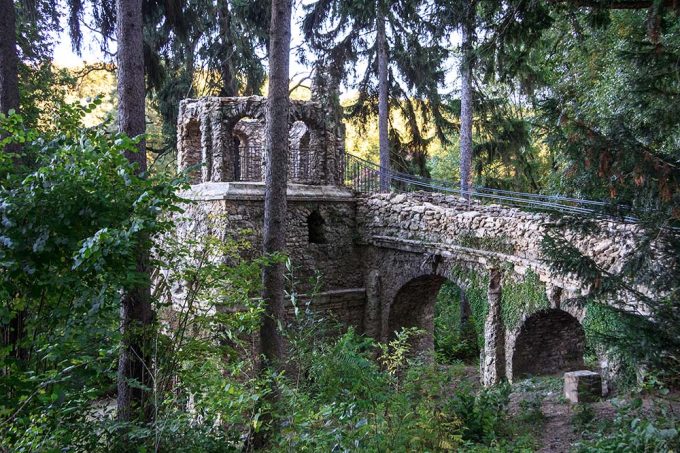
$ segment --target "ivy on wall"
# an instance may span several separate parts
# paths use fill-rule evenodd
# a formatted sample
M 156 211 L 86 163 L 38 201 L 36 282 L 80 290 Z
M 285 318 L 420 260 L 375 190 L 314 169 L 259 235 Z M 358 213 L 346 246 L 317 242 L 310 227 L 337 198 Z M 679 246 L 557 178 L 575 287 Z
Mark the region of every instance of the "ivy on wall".
M 467 283 L 465 294 L 469 302 L 472 314 L 472 320 L 479 347 L 482 350 L 484 346 L 484 325 L 488 312 L 487 289 L 488 291 L 489 278 L 488 274 L 481 274 L 472 270 L 457 266 L 451 270 L 452 277 L 458 281 Z
M 505 278 L 503 282 L 501 302 L 501 314 L 503 322 L 507 329 L 516 329 L 520 324 L 524 313 L 529 314 L 549 307 L 549 302 L 546 295 L 545 286 L 540 280 L 536 273 L 529 271 L 519 279 Z M 457 266 L 451 270 L 451 276 L 456 281 L 467 283 L 466 294 L 472 313 L 471 319 L 480 349 L 484 347 L 484 326 L 488 311 L 488 290 L 489 278 L 488 273 L 481 274 L 473 270 Z M 457 288 L 454 284 L 443 286 L 442 290 L 445 294 L 452 291 L 450 287 Z
M 537 274 L 530 270 L 520 279 L 505 278 L 503 281 L 501 303 L 501 316 L 504 324 L 507 329 L 513 330 L 520 326 L 523 314 L 530 315 L 537 311 L 549 308 L 549 302 L 546 293 L 545 285 L 541 282 Z
M 604 351 L 617 370 L 616 384 L 625 387 L 632 387 L 636 382 L 635 371 L 637 367 L 635 359 L 628 354 L 626 348 L 620 348 L 621 345 L 632 344 L 630 340 L 640 334 L 640 326 L 635 322 L 635 318 L 614 308 L 595 301 L 591 301 L 586 304 L 586 314 L 582 323 L 586 337 L 586 354 L 592 361 Z

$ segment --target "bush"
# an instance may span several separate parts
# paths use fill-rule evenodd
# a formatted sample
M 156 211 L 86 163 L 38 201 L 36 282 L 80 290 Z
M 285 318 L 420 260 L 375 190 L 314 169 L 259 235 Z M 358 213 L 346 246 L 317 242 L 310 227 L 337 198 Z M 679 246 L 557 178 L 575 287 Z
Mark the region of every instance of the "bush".
M 669 415 L 665 410 L 661 409 L 652 414 L 645 411 L 641 406 L 641 400 L 637 399 L 626 405 L 620 406 L 612 425 L 587 434 L 593 440 L 582 442 L 576 445 L 577 451 L 586 453 L 613 452 L 661 452 L 678 451 L 680 447 L 680 436 L 679 432 L 680 426 L 677 419 Z

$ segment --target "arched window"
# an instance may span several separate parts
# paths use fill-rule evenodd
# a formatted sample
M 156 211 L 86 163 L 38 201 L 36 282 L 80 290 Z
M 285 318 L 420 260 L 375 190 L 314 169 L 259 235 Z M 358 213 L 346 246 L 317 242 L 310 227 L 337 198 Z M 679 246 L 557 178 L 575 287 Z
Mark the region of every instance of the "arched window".
M 234 164 L 234 180 L 239 181 L 259 181 L 263 180 L 263 153 L 262 144 L 264 132 L 264 124 L 261 120 L 245 117 L 239 120 L 235 125 L 231 133 L 234 139 L 232 145 Z

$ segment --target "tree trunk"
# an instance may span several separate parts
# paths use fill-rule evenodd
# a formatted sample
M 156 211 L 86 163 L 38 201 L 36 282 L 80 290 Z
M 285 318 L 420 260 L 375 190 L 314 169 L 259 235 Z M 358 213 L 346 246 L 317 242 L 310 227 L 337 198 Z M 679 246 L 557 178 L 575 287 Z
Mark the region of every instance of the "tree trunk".
M 461 189 L 465 197 L 469 199 L 469 191 L 471 187 L 471 174 L 473 147 L 472 139 L 473 109 L 472 99 L 473 95 L 472 81 L 473 61 L 473 50 L 475 5 L 473 1 L 468 7 L 465 20 L 462 27 L 462 48 L 461 77 L 461 106 L 460 129 L 460 179 Z
M 16 41 L 16 13 L 13 0 L 0 0 L 0 51 L 0 112 L 7 115 L 11 109 L 18 112 L 19 108 L 18 67 L 18 59 Z M 25 334 L 26 309 L 22 309 L 14 313 L 7 326 L 3 326 L 1 334 L 1 346 L 11 346 L 11 356 L 20 361 L 27 360 L 28 350 L 21 344 Z M 15 145 L 7 145 L 3 151 L 19 154 L 20 148 Z M 16 164 L 20 163 L 21 159 L 17 159 Z
M 378 2 L 377 24 L 378 68 L 378 90 L 379 142 L 380 164 L 381 168 L 380 177 L 380 189 L 383 193 L 389 191 L 390 181 L 390 151 L 388 131 L 389 112 L 388 99 L 388 73 L 387 50 L 387 38 L 386 38 L 384 6 L 382 2 Z
M 152 418 L 152 395 L 150 391 L 131 384 L 131 380 L 146 387 L 152 387 L 151 371 L 153 367 L 150 350 L 150 327 L 154 321 L 154 315 L 151 303 L 147 244 L 140 244 L 137 254 L 136 272 L 145 277 L 144 283 L 131 287 L 124 288 L 121 299 L 120 322 L 122 337 L 119 358 L 117 407 L 119 419 L 125 421 L 133 419 L 148 421 Z M 145 133 L 145 91 L 143 41 L 142 0 L 117 0 L 117 20 L 118 110 L 119 130 L 132 138 Z M 129 161 L 138 164 L 137 171 L 141 173 L 146 172 L 147 166 L 144 139 L 139 144 L 137 152 L 126 152 L 126 156 Z
M 0 0 L 0 36 L 3 36 L 0 40 L 0 112 L 7 114 L 9 110 L 18 110 L 19 106 L 18 73 L 18 60 L 16 44 L 16 20 L 14 4 L 13 0 Z
M 231 33 L 231 14 L 229 10 L 229 2 L 225 0 L 218 1 L 218 20 L 221 44 L 222 55 L 220 63 L 220 72 L 222 84 L 220 91 L 220 96 L 224 96 L 229 97 L 237 95 L 236 81 L 233 75 L 233 68 L 232 61 L 234 54 L 234 46 Z
M 272 0 L 272 11 L 270 28 L 269 77 L 267 121 L 267 162 L 265 180 L 264 244 L 263 250 L 266 255 L 284 251 L 285 247 L 287 203 L 286 197 L 289 138 L 289 62 L 291 31 L 292 0 Z M 266 304 L 265 313 L 261 327 L 261 343 L 266 365 L 279 364 L 284 356 L 284 347 L 282 335 L 278 328 L 279 322 L 283 322 L 285 315 L 284 284 L 284 263 L 277 263 L 265 267 L 263 271 L 263 298 Z

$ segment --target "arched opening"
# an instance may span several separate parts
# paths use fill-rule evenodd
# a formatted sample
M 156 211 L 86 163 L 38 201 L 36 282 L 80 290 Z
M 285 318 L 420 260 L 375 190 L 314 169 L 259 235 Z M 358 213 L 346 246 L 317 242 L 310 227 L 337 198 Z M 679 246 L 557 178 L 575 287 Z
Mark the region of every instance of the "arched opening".
M 425 275 L 409 281 L 399 289 L 390 308 L 388 327 L 391 335 L 405 327 L 417 327 L 425 332 L 413 343 L 417 353 L 431 354 L 438 363 L 449 364 L 460 361 L 467 363 L 476 362 L 479 356 L 478 334 L 474 314 L 467 300 L 465 292 L 458 285 L 442 276 L 434 275 Z
M 435 304 L 438 293 L 446 279 L 436 275 L 425 275 L 411 280 L 401 287 L 397 293 L 390 308 L 388 324 L 390 335 L 406 327 L 417 327 L 425 332 L 416 339 L 414 346 L 417 353 L 432 354 L 434 346 L 434 320 Z
M 308 236 L 308 242 L 315 244 L 326 244 L 325 231 L 325 219 L 321 215 L 318 210 L 313 210 L 307 218 Z
M 234 126 L 231 133 L 232 139 L 232 149 L 234 176 L 234 181 L 261 181 L 263 178 L 263 149 L 262 149 L 264 129 L 264 124 L 261 120 L 245 117 L 239 120 Z
M 308 127 L 304 122 L 298 120 L 291 125 L 289 135 L 289 178 L 294 182 L 304 182 L 308 179 L 309 171 L 309 158 L 310 154 L 309 146 L 310 136 Z
M 513 379 L 534 375 L 545 375 L 580 369 L 584 367 L 583 358 L 585 343 L 585 334 L 583 328 L 577 319 L 565 311 L 557 309 L 550 309 L 538 312 L 529 317 L 522 326 L 516 340 L 513 352 L 512 363 L 512 373 Z
M 479 325 L 469 299 L 471 295 L 476 297 L 476 294 L 469 294 L 457 285 L 447 280 L 438 292 L 435 305 L 434 324 L 434 348 L 437 361 L 444 364 L 450 364 L 455 362 L 474 363 L 478 360 L 480 351 L 479 342 Z

